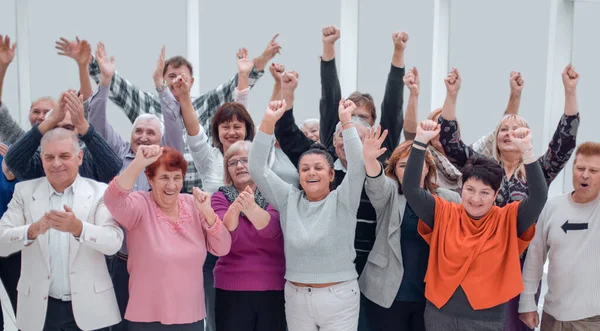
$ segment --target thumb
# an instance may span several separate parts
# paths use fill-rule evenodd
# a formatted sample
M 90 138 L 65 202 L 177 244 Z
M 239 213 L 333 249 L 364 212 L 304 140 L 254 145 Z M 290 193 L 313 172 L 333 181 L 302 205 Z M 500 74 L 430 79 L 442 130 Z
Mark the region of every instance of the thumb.
M 64 204 L 64 208 L 66 212 L 72 212 L 72 210 L 69 206 L 65 205 Z
M 252 188 L 251 190 L 250 186 L 246 186 L 245 191 L 252 195 L 254 194 Z

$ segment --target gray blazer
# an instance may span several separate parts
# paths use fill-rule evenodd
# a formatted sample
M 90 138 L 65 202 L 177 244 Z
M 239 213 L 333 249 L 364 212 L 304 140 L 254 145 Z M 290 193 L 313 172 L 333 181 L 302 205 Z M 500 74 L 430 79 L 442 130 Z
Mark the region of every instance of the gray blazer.
M 401 224 L 406 204 L 406 198 L 398 192 L 399 186 L 396 181 L 386 176 L 382 172 L 378 177 L 372 178 L 367 176 L 365 187 L 368 196 L 377 213 L 376 241 L 368 257 L 367 263 L 359 279 L 360 290 L 368 299 L 382 307 L 389 308 L 393 303 L 400 287 L 403 274 L 403 264 L 400 244 Z M 448 201 L 457 203 L 461 202 L 460 196 L 455 192 L 440 188 L 437 191 L 437 195 Z

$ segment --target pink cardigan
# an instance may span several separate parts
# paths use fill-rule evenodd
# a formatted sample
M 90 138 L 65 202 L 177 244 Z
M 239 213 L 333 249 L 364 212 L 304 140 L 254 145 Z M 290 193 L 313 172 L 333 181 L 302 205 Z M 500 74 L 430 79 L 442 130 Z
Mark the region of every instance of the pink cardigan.
M 122 190 L 113 179 L 104 195 L 105 204 L 115 219 L 127 233 L 128 261 L 128 270 L 130 274 L 129 289 L 129 302 L 126 309 L 125 319 L 136 322 L 159 322 L 163 324 L 184 324 L 196 322 L 206 317 L 204 301 L 203 278 L 203 265 L 208 251 L 217 256 L 227 255 L 231 246 L 231 236 L 218 218 L 213 226 L 209 227 L 196 210 L 192 195 L 179 193 L 179 221 L 176 225 L 166 217 L 151 197 L 149 192 L 134 192 Z

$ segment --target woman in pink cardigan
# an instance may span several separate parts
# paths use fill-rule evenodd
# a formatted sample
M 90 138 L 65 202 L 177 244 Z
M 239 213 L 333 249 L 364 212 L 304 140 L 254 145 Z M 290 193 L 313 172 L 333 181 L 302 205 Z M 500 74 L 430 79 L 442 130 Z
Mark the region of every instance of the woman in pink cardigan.
M 111 182 L 104 196 L 106 206 L 127 233 L 128 261 L 130 299 L 124 316 L 130 323 L 130 330 L 203 330 L 203 321 L 205 314 L 202 268 L 208 251 L 217 256 L 227 255 L 231 246 L 230 234 L 212 208 L 209 194 L 194 187 L 193 195 L 179 194 L 187 168 L 187 163 L 181 154 L 172 148 L 155 146 L 139 146 L 135 158 L 127 168 Z M 136 179 L 144 169 L 152 188 L 150 192 L 131 192 Z

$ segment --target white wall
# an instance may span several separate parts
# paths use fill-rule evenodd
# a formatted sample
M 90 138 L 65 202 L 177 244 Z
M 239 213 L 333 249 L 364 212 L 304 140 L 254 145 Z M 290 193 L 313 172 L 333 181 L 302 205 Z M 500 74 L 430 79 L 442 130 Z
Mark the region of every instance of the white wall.
M 107 0 L 102 3 L 72 0 L 2 0 L 0 15 L 0 34 L 10 34 L 28 42 L 17 49 L 18 59 L 10 68 L 6 78 L 3 99 L 16 117 L 24 119 L 31 99 L 44 95 L 58 96 L 61 90 L 78 87 L 76 66 L 73 60 L 55 55 L 54 42 L 59 36 L 87 38 L 94 47 L 97 41 L 105 41 L 109 54 L 116 56 L 118 72 L 146 91 L 154 91 L 151 76 L 161 45 L 167 45 L 167 55 L 190 55 L 198 78 L 195 94 L 207 91 L 228 80 L 236 73 L 235 52 L 239 47 L 248 47 L 251 57 L 259 55 L 275 33 L 280 33 L 281 53 L 274 60 L 300 73 L 295 112 L 298 121 L 317 116 L 320 92 L 319 65 L 321 50 L 321 27 L 334 23 L 342 28 L 342 42 L 338 42 L 337 63 L 345 96 L 355 89 L 373 94 L 378 107 L 381 102 L 393 49 L 391 33 L 400 29 L 411 34 L 406 56 L 406 67 L 418 66 L 421 75 L 420 118 L 441 105 L 445 93 L 442 81 L 448 69 L 456 65 L 464 78 L 457 109 L 465 141 L 470 142 L 495 128 L 507 104 L 509 91 L 508 77 L 511 70 L 521 71 L 525 79 L 521 112 L 529 121 L 534 131 L 535 150 L 538 154 L 544 151 L 562 113 L 564 100 L 560 71 L 572 59 L 582 77 L 579 86 L 580 108 L 587 124 L 582 124 L 578 141 L 594 140 L 592 123 L 597 122 L 594 78 L 600 73 L 597 61 L 600 52 L 594 37 L 599 28 L 600 3 L 574 2 L 570 0 L 492 1 L 465 0 L 383 1 L 351 0 L 288 2 L 269 0 L 244 1 L 174 0 L 167 5 L 162 1 L 129 1 Z M 250 95 L 250 111 L 256 122 L 260 121 L 274 82 L 267 70 Z M 108 118 L 121 134 L 128 137 L 131 125 L 118 108 L 111 104 Z M 553 192 L 558 193 L 570 188 L 570 175 L 556 179 Z

